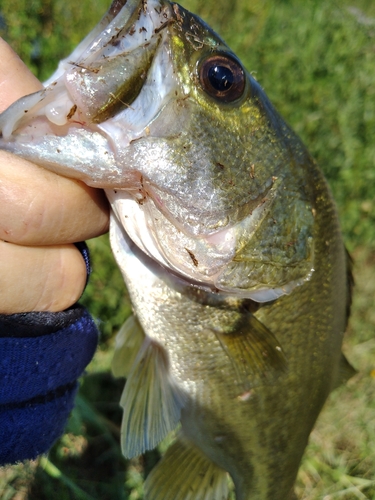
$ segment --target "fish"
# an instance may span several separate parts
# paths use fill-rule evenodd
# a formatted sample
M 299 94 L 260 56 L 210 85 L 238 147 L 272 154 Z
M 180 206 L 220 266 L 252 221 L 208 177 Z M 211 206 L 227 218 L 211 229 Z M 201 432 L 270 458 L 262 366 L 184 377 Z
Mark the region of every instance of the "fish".
M 123 409 L 121 447 L 127 459 L 154 448 L 174 430 L 177 436 L 145 481 L 146 500 L 226 500 L 229 494 L 228 477 L 233 481 L 237 500 L 282 500 L 293 498 L 293 485 L 309 435 L 329 393 L 353 373 L 340 348 L 349 317 L 352 287 L 351 266 L 343 241 L 335 204 L 323 174 L 299 138 L 277 113 L 259 84 L 220 37 L 205 22 L 176 3 L 165 0 L 115 0 L 97 26 L 59 66 L 42 90 L 20 99 L 0 115 L 1 147 L 60 175 L 81 180 L 91 186 L 104 189 L 111 206 L 110 242 L 131 298 L 133 313 L 118 333 L 113 363 L 113 375 L 127 377 L 120 403 Z

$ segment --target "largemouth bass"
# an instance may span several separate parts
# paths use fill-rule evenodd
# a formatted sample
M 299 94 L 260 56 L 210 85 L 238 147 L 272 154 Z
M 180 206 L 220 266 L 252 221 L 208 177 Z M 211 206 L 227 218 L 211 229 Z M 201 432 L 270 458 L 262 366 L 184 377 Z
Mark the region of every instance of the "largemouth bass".
M 132 457 L 154 447 L 181 423 L 178 437 L 146 480 L 145 495 L 148 500 L 219 500 L 228 498 L 228 472 L 234 482 L 237 500 L 285 500 L 289 497 L 311 429 L 330 391 L 340 382 L 342 370 L 350 371 L 340 349 L 350 306 L 350 273 L 334 204 L 323 175 L 300 140 L 281 119 L 258 84 L 221 38 L 196 16 L 168 0 L 115 0 L 101 22 L 60 66 L 41 91 L 21 99 L 0 116 L 0 146 L 57 173 L 105 190 L 111 205 L 111 244 L 129 291 L 135 313 L 118 334 L 113 370 L 116 375 L 128 377 L 123 394 L 122 448 L 126 457 Z

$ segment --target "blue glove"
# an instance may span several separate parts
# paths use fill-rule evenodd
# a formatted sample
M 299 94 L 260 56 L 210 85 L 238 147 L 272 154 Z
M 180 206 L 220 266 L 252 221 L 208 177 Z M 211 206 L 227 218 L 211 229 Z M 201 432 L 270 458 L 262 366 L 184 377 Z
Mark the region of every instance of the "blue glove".
M 74 399 L 77 389 L 77 380 L 94 355 L 98 340 L 98 333 L 95 323 L 87 311 L 81 305 L 76 305 L 60 313 L 40 312 L 6 315 L 0 315 L 0 465 L 36 458 L 40 454 L 45 453 L 63 432 L 66 421 L 74 405 Z M 88 267 L 87 255 L 83 254 Z

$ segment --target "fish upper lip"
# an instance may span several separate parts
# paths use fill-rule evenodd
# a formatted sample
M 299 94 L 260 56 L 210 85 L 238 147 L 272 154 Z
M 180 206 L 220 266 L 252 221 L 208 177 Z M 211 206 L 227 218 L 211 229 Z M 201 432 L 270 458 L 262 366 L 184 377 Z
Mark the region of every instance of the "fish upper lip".
M 81 112 L 81 116 L 85 117 L 85 113 L 69 90 L 69 85 L 64 84 L 65 79 L 69 79 L 69 74 L 80 71 L 90 73 L 91 66 L 95 72 L 100 70 L 101 61 L 104 67 L 111 58 L 125 56 L 142 47 L 147 47 L 151 42 L 157 45 L 157 38 L 155 41 L 155 28 L 160 24 L 165 24 L 165 15 L 169 22 L 173 20 L 172 8 L 169 3 L 159 2 L 162 6 L 160 12 L 150 8 L 146 13 L 146 2 L 142 0 L 116 0 L 100 23 L 102 29 L 98 32 L 97 26 L 92 31 L 70 56 L 61 62 L 58 69 L 45 84 L 45 88 L 35 94 L 34 104 L 27 100 L 27 111 L 19 106 L 17 110 L 18 116 L 13 119 L 11 115 L 6 113 L 2 115 L 5 120 L 5 124 L 0 122 L 0 129 L 4 128 L 3 137 L 9 139 L 14 130 L 28 122 L 31 118 L 27 113 L 31 106 L 41 108 L 48 104 L 50 97 L 55 98 L 64 86 L 68 92 L 68 97 L 71 101 L 71 109 L 78 104 L 78 113 Z M 68 111 L 61 114 L 61 119 L 65 118 L 65 123 L 70 120 Z M 90 114 L 86 117 L 91 123 Z M 16 114 L 15 107 L 12 114 Z M 141 19 L 142 10 L 144 14 Z M 99 122 L 104 119 L 100 118 Z

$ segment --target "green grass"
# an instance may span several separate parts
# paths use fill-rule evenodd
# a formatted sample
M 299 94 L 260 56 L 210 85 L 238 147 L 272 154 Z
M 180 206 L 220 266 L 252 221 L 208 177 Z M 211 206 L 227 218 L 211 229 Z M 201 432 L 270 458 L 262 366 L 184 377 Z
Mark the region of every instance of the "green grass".
M 300 500 L 375 499 L 375 165 L 375 3 L 370 0 L 339 1 L 327 0 L 252 0 L 216 1 L 186 0 L 182 5 L 202 15 L 226 40 L 261 84 L 279 111 L 301 136 L 326 174 L 338 204 L 345 240 L 354 257 L 356 286 L 351 320 L 344 347 L 346 355 L 359 372 L 347 385 L 334 392 L 327 403 L 311 436 L 296 483 L 296 493 Z M 80 393 L 65 434 L 46 457 L 37 462 L 5 468 L 0 473 L 0 496 L 2 500 L 46 499 L 143 499 L 142 480 L 160 456 L 158 449 L 132 461 L 123 460 L 118 443 L 121 417 L 118 403 L 124 381 L 114 381 L 109 372 L 115 332 L 130 312 L 130 304 L 119 272 L 114 264 L 106 236 L 90 242 L 94 272 L 82 301 L 97 319 L 102 335 L 99 349 L 82 382 Z M 107 1 L 39 0 L 0 0 L 0 14 L 6 22 L 0 30 L 40 78 L 46 78 L 61 57 L 67 54 L 104 12 Z
M 356 263 L 355 268 L 356 287 L 351 320 L 344 344 L 344 352 L 358 371 L 357 375 L 349 381 L 347 385 L 336 390 L 330 397 L 311 436 L 298 477 L 296 489 L 300 500 L 367 499 L 375 499 L 375 339 L 374 335 L 375 321 L 374 299 L 375 295 L 375 260 L 373 254 L 362 248 L 352 253 Z

